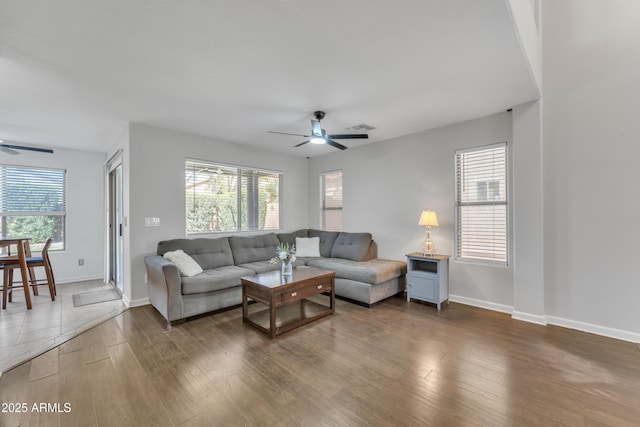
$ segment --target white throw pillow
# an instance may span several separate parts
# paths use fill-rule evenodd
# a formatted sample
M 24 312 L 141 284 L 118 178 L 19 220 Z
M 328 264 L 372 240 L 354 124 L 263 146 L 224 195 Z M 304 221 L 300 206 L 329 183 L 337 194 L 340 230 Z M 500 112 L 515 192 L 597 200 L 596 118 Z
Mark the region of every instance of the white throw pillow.
M 204 271 L 199 264 L 191 257 L 182 250 L 180 248 L 179 250 L 167 252 L 164 254 L 164 258 L 174 263 L 178 268 L 181 274 L 189 277 L 194 276 Z
M 320 257 L 320 251 L 319 247 L 320 241 L 319 237 L 305 238 L 296 237 L 296 257 Z

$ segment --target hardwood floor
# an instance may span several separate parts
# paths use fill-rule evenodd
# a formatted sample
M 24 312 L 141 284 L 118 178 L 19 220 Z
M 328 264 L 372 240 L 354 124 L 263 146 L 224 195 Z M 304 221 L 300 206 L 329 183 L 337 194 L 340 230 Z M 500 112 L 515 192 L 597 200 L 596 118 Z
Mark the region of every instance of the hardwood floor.
M 547 327 L 511 320 L 510 316 L 453 303 L 439 312 L 432 306 L 393 298 L 369 309 L 338 300 L 336 314 L 292 331 L 273 340 L 242 322 L 241 308 L 196 319 L 170 329 L 150 306 L 135 308 L 125 312 L 54 349 L 0 376 L 0 402 L 5 406 L 10 403 L 27 403 L 26 413 L 0 413 L 0 425 L 121 426 L 298 425 L 311 426 L 398 425 L 457 425 L 538 426 L 542 425 L 637 426 L 640 422 L 640 348 L 635 344 L 551 326 Z M 60 412 L 32 411 L 33 403 L 59 403 Z

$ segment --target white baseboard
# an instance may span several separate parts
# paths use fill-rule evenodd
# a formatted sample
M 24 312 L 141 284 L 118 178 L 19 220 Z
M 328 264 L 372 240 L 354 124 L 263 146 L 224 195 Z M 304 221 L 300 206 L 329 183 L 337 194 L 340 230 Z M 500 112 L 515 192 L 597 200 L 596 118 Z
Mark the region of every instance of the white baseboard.
M 553 316 L 546 316 L 548 323 L 553 325 L 585 332 L 625 341 L 636 343 L 640 343 L 640 334 L 622 330 L 587 323 Z
M 547 320 L 546 316 L 535 315 L 523 312 L 515 311 L 515 309 L 512 313 L 512 317 L 514 320 L 518 320 L 536 324 L 543 325 L 547 325 Z
M 74 277 L 56 278 L 55 282 L 58 284 L 71 283 L 84 281 L 95 280 L 103 280 L 104 276 L 101 274 L 99 275 L 77 276 Z
M 473 306 L 503 313 L 512 314 L 513 310 L 513 307 L 482 300 L 481 300 L 449 294 L 449 301 Z
M 505 305 L 454 295 L 450 295 L 450 301 L 495 311 L 511 314 L 513 319 L 541 325 L 553 325 L 585 332 L 620 340 L 636 343 L 640 343 L 640 334 L 632 332 L 597 325 L 548 315 L 541 316 L 522 312 L 514 311 L 512 307 Z
M 133 300 L 130 300 L 128 296 L 123 294 L 122 296 L 122 300 L 125 306 L 129 308 L 147 305 L 151 304 L 150 303 L 149 297 L 145 298 L 141 298 Z
M 70 277 L 56 278 L 56 284 L 60 285 L 66 283 L 84 282 L 90 280 L 103 280 L 102 274 L 99 275 Z M 19 273 L 16 278 L 19 279 L 13 283 L 22 283 L 22 279 L 21 281 Z

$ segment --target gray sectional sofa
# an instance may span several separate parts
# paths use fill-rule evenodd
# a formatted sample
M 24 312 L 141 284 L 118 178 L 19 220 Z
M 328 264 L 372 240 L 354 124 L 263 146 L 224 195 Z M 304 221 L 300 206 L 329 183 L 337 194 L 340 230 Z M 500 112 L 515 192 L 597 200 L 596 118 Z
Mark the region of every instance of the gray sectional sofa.
M 335 287 L 336 295 L 369 307 L 381 300 L 404 291 L 405 287 L 406 263 L 402 261 L 387 260 L 377 258 L 377 245 L 369 233 L 332 232 L 310 229 L 303 229 L 290 233 L 272 233 L 253 236 L 235 236 L 215 238 L 176 239 L 158 242 L 157 255 L 145 257 L 150 299 L 153 306 L 170 322 L 180 321 L 189 317 L 242 304 L 240 277 L 281 268 L 278 264 L 272 264 L 268 261 L 275 256 L 280 243 L 296 244 L 296 238 L 319 237 L 319 257 L 297 257 L 293 267 L 306 265 L 336 271 Z M 191 277 L 181 275 L 177 266 L 163 257 L 166 252 L 178 250 L 183 251 L 199 264 L 203 271 Z

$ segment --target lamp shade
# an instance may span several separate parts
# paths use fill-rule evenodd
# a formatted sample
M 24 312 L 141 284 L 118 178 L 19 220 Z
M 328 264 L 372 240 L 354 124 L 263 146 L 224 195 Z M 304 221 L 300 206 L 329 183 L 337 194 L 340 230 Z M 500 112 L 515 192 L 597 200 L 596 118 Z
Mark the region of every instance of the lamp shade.
M 435 212 L 430 210 L 423 211 L 421 214 L 418 225 L 424 226 L 435 227 L 439 226 L 437 216 Z

